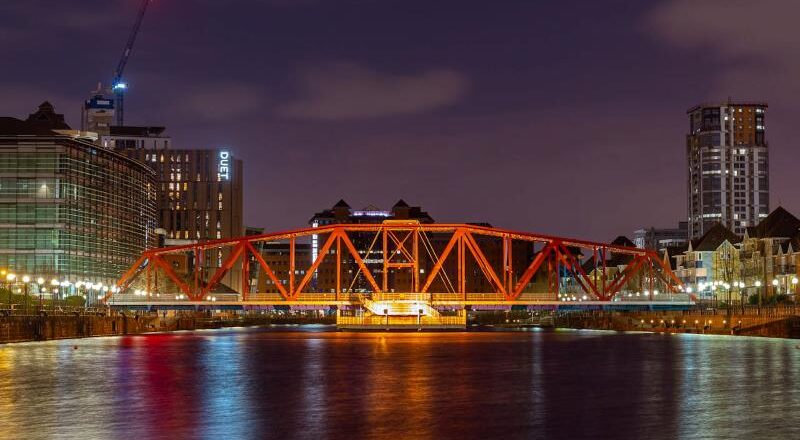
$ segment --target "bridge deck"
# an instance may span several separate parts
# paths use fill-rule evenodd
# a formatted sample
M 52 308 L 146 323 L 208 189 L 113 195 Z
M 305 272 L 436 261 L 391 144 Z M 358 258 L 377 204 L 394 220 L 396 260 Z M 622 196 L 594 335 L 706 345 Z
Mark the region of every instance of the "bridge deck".
M 628 307 L 635 308 L 647 306 L 656 308 L 661 307 L 690 307 L 695 304 L 690 301 L 591 301 L 571 302 L 549 301 L 432 301 L 427 303 L 434 307 L 492 306 L 502 307 L 517 306 L 540 306 L 544 308 L 587 308 L 606 307 L 623 308 Z M 110 307 L 180 307 L 201 306 L 205 308 L 222 307 L 275 306 L 310 306 L 314 307 L 337 306 L 359 306 L 358 302 L 344 301 L 288 301 L 269 300 L 265 301 L 115 301 L 109 302 Z

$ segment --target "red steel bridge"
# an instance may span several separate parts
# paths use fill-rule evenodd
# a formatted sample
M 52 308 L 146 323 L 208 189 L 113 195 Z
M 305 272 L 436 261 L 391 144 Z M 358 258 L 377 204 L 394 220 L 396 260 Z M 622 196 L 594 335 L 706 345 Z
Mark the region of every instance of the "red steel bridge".
M 341 224 L 155 249 L 144 252 L 117 283 L 118 291 L 105 297 L 105 301 L 114 306 L 154 305 L 159 306 L 267 307 L 271 306 L 308 307 L 329 307 L 344 310 L 356 308 L 378 315 L 436 315 L 436 309 L 523 306 L 558 307 L 572 306 L 689 305 L 691 300 L 665 260 L 651 250 L 466 224 L 421 224 L 415 221 L 390 220 L 376 224 Z

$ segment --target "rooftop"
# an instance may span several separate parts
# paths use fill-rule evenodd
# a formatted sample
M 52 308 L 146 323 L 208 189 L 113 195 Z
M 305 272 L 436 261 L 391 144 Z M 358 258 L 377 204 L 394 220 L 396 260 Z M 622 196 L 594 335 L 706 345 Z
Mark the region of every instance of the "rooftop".
M 55 112 L 53 105 L 46 101 L 39 106 L 37 111 L 29 115 L 27 119 L 22 120 L 12 117 L 0 117 L 0 134 L 5 135 L 37 135 L 41 136 L 54 135 L 59 135 L 53 130 L 71 130 L 70 126 L 66 124 L 63 114 L 59 114 Z
M 702 236 L 699 238 L 691 241 L 692 249 L 694 251 L 714 251 L 726 240 L 732 244 L 740 243 L 742 239 L 727 228 L 722 223 L 717 223 Z
M 764 102 L 746 100 L 738 101 L 728 97 L 728 101 L 713 102 L 709 102 L 701 103 L 692 107 L 687 110 L 687 115 L 701 108 L 731 106 L 752 107 L 756 107 L 767 108 L 768 104 Z
M 800 233 L 800 220 L 780 206 L 774 210 L 756 226 L 747 228 L 748 236 L 754 238 L 765 238 L 769 237 L 774 238 L 780 237 L 785 238 L 792 238 L 796 236 Z
M 166 127 L 152 126 L 110 126 L 110 134 L 113 136 L 148 137 L 161 137 Z

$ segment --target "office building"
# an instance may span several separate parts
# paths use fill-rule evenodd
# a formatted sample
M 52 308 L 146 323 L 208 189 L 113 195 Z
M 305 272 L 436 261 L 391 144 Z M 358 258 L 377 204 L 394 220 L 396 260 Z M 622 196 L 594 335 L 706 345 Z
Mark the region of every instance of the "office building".
M 142 126 L 111 126 L 108 134 L 99 135 L 99 143 L 103 148 L 118 149 L 166 149 L 171 147 L 171 138 L 163 134 L 165 127 Z
M 433 223 L 434 219 L 419 207 L 410 207 L 402 198 L 389 210 L 382 210 L 372 205 L 359 210 L 353 210 L 344 200 L 340 200 L 330 209 L 326 209 L 317 213 L 308 221 L 313 228 L 335 224 L 366 224 L 381 223 L 385 220 L 415 220 L 421 223 Z M 312 260 L 316 258 L 320 244 L 319 237 L 314 236 L 312 240 Z
M 115 119 L 114 99 L 108 97 L 107 91 L 99 83 L 97 89 L 93 91 L 91 97 L 85 101 L 81 109 L 81 130 L 97 133 L 100 136 L 108 135 Z
M 278 280 L 283 286 L 288 291 L 288 287 L 290 264 L 290 245 L 287 243 L 263 243 L 262 241 L 257 249 L 266 263 L 268 264 Z M 297 243 L 295 246 L 295 282 L 297 282 L 305 276 L 307 270 L 311 265 L 311 248 L 309 243 Z M 250 264 L 251 276 L 257 283 L 256 288 L 250 290 L 254 292 L 275 294 L 280 292 L 278 288 L 270 277 L 263 272 L 257 262 L 253 260 Z M 334 270 L 326 266 L 325 270 Z
M 144 250 L 155 245 L 156 211 L 155 173 L 148 167 L 116 151 L 100 148 L 95 144 L 96 134 L 71 129 L 49 103 L 45 102 L 25 120 L 8 117 L 0 117 L 0 268 L 21 277 L 28 275 L 32 280 L 45 279 L 49 285 L 55 278 L 63 294 L 85 284 L 111 286 Z
M 163 231 L 166 245 L 177 245 L 219 239 L 240 237 L 244 235 L 243 216 L 243 167 L 241 159 L 236 159 L 231 151 L 224 149 L 182 149 L 160 148 L 151 149 L 137 147 L 113 150 L 144 163 L 155 171 L 157 200 L 156 209 L 157 224 Z M 212 273 L 222 265 L 227 253 L 210 249 L 205 255 L 202 269 L 207 273 Z M 222 279 L 220 287 L 223 291 L 240 288 L 241 283 L 240 272 L 230 271 Z
M 656 227 L 638 229 L 634 233 L 634 238 L 633 242 L 637 248 L 656 250 L 661 250 L 670 247 L 682 246 L 688 244 L 688 222 L 679 222 L 678 228 L 654 228 Z
M 721 223 L 737 235 L 742 235 L 747 227 L 755 225 L 769 213 L 769 173 L 768 144 L 766 138 L 765 115 L 767 103 L 741 102 L 729 100 L 723 103 L 698 105 L 688 110 L 689 132 L 686 145 L 688 174 L 687 199 L 689 238 L 700 238 L 717 223 Z
M 231 151 L 223 149 L 171 149 L 123 148 L 116 151 L 146 164 L 156 172 L 158 200 L 157 207 L 157 217 L 159 226 L 164 229 L 168 240 L 181 240 L 200 241 L 243 236 L 243 193 L 242 180 L 243 168 L 241 159 L 235 159 Z
M 330 209 L 323 210 L 313 215 L 309 222 L 313 228 L 335 224 L 370 224 L 381 223 L 386 220 L 413 220 L 423 223 L 433 223 L 434 219 L 419 207 L 411 207 L 401 199 L 389 210 L 383 210 L 371 205 L 359 210 L 353 209 L 342 199 Z M 383 264 L 382 247 L 373 245 L 375 233 L 350 233 L 354 245 L 363 259 L 369 264 L 375 265 L 372 275 L 377 278 L 382 271 L 382 267 L 376 267 Z M 325 259 L 312 280 L 312 287 L 324 292 L 334 292 L 336 283 L 335 262 L 331 259 Z M 312 235 L 311 250 L 311 261 L 316 260 L 319 249 L 326 240 L 328 235 Z M 362 291 L 369 288 L 367 281 L 364 277 L 358 277 L 352 287 L 352 291 Z M 411 274 L 406 271 L 397 275 L 403 279 L 394 280 L 396 284 L 410 285 Z M 358 273 L 358 267 L 352 260 L 348 260 L 343 269 L 347 274 Z
M 331 208 L 316 213 L 309 222 L 313 228 L 334 224 L 375 224 L 390 220 L 410 220 L 422 223 L 434 223 L 434 218 L 417 206 L 410 206 L 401 199 L 388 211 L 371 206 L 355 211 L 345 201 L 341 200 Z M 354 246 L 375 279 L 380 283 L 383 276 L 383 244 L 374 232 L 350 232 L 349 236 L 353 242 Z M 433 233 L 420 236 L 418 267 L 422 278 L 432 271 L 438 257 L 446 247 L 451 238 L 451 233 Z M 444 261 L 438 276 L 432 281 L 429 292 L 454 293 L 459 289 L 451 281 L 456 278 L 457 264 L 456 252 L 451 252 L 451 256 Z M 320 265 L 311 283 L 311 290 L 328 293 L 335 291 L 337 273 L 335 259 L 326 257 Z M 472 292 L 489 292 L 493 290 L 491 283 L 471 256 L 465 258 L 465 269 L 466 273 L 465 290 Z M 342 286 L 345 293 L 371 291 L 371 287 L 363 276 L 353 277 L 360 271 L 352 258 L 342 257 L 342 277 L 347 285 Z M 503 273 L 503 241 L 493 237 L 478 236 L 476 240 L 487 260 L 496 273 Z M 393 286 L 392 293 L 412 292 L 413 275 L 408 268 L 390 268 L 387 277 L 387 285 Z M 522 273 L 534 256 L 533 247 L 528 243 L 518 242 L 512 247 L 513 265 L 516 273 Z M 322 234 L 312 237 L 310 261 L 314 261 L 328 236 Z M 491 227 L 486 222 L 473 225 Z

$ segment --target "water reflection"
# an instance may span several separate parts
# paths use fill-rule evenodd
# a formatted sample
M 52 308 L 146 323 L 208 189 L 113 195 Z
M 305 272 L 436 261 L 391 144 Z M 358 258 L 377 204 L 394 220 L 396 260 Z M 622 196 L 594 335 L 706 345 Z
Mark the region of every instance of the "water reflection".
M 23 344 L 0 346 L 0 438 L 322 438 L 432 439 L 449 438 L 800 438 L 790 416 L 800 410 L 799 352 L 794 341 L 688 335 L 623 334 L 607 332 L 349 333 L 294 328 L 287 330 L 227 330 Z

